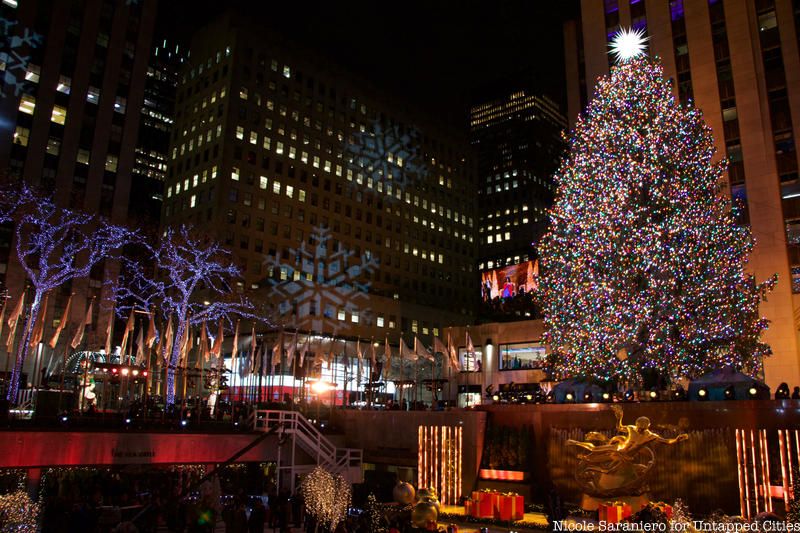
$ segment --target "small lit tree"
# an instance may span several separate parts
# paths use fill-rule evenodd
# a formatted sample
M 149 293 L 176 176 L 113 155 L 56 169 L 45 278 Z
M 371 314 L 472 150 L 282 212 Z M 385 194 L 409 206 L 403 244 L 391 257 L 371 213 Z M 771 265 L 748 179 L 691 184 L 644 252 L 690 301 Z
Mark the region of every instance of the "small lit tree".
M 320 525 L 327 530 L 334 531 L 340 522 L 345 519 L 351 500 L 350 484 L 341 476 L 332 474 L 323 468 L 318 466 L 302 481 L 301 489 L 306 509 L 310 515 L 314 517 L 317 529 Z
M 16 402 L 22 368 L 28 354 L 33 328 L 39 318 L 42 300 L 46 293 L 75 279 L 88 277 L 94 266 L 104 260 L 113 258 L 112 254 L 138 237 L 136 232 L 112 224 L 97 216 L 58 207 L 51 198 L 36 195 L 23 188 L 24 193 L 16 207 L 14 215 L 16 255 L 26 274 L 33 291 L 33 298 L 23 323 L 22 336 L 18 344 L 16 359 L 7 393 L 7 400 Z
M 217 321 L 222 318 L 229 321 L 235 316 L 243 316 L 257 319 L 253 312 L 255 306 L 245 297 L 237 293 L 231 286 L 231 281 L 241 277 L 240 269 L 232 263 L 229 252 L 218 243 L 206 237 L 193 235 L 185 225 L 176 229 L 168 227 L 157 247 L 146 245 L 148 262 L 152 261 L 152 271 L 133 260 L 127 260 L 120 283 L 115 292 L 120 316 L 124 316 L 132 306 L 153 310 L 165 317 L 175 317 L 176 323 L 170 354 L 166 354 L 167 364 L 166 403 L 171 406 L 175 401 L 175 374 L 181 355 L 181 348 L 189 327 Z

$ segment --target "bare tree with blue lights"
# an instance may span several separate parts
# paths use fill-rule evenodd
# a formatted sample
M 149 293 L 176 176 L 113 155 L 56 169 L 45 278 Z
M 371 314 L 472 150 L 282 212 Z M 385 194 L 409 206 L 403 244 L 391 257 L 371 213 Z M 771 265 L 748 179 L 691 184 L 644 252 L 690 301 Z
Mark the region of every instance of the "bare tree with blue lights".
M 22 369 L 29 352 L 32 332 L 42 310 L 42 299 L 46 293 L 78 278 L 88 277 L 92 269 L 103 260 L 111 259 L 114 252 L 137 238 L 136 232 L 111 224 L 100 217 L 59 207 L 48 197 L 39 197 L 23 186 L 16 192 L 19 196 L 14 208 L 16 254 L 33 291 L 33 298 L 26 315 L 6 398 L 12 403 L 16 402 Z
M 167 366 L 166 403 L 172 406 L 175 402 L 175 375 L 181 355 L 181 348 L 190 327 L 199 325 L 205 321 L 210 323 L 223 319 L 230 321 L 234 316 L 255 318 L 253 304 L 245 297 L 235 291 L 231 285 L 231 281 L 241 277 L 241 270 L 231 261 L 230 253 L 218 243 L 207 237 L 193 235 L 187 226 L 166 229 L 159 245 L 155 247 L 146 246 L 154 264 L 151 273 L 134 261 L 128 261 L 120 285 L 116 291 L 120 316 L 125 315 L 131 306 L 153 310 L 165 318 L 172 317 L 175 321 L 176 326 L 170 352 L 164 355 Z

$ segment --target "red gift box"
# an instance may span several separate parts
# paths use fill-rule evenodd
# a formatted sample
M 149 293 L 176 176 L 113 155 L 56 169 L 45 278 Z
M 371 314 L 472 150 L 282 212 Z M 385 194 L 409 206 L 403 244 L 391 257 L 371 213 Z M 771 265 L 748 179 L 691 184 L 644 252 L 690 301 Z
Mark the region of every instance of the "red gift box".
M 472 509 L 472 516 L 476 518 L 494 518 L 495 510 L 497 507 L 500 494 L 499 492 L 489 491 L 482 490 L 484 491 L 477 491 L 472 493 L 472 498 L 473 502 Z
M 514 520 L 521 520 L 524 516 L 524 497 L 515 493 L 506 493 L 500 495 L 498 499 L 498 504 L 494 518 L 505 521 Z
M 666 515 L 667 519 L 671 519 L 673 512 L 672 506 L 664 502 L 655 502 L 654 506 L 661 511 Z
M 617 523 L 626 518 L 632 515 L 632 511 L 631 506 L 622 502 L 615 502 L 613 503 L 607 502 L 600 505 L 598 509 L 598 517 L 601 522 L 612 523 Z

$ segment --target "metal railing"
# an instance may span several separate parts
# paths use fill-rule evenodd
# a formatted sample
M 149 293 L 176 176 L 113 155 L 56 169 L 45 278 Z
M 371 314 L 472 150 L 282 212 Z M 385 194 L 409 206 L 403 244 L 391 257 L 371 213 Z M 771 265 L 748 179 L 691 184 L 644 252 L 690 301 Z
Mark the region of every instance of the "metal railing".
M 352 481 L 360 481 L 363 456 L 363 451 L 359 449 L 337 447 L 300 413 L 295 411 L 269 410 L 255 410 L 251 419 L 254 430 L 259 431 L 269 431 L 277 426 L 277 435 L 289 435 L 297 445 L 319 465 L 335 474 L 339 474 Z M 293 465 L 294 471 L 304 470 L 303 465 Z

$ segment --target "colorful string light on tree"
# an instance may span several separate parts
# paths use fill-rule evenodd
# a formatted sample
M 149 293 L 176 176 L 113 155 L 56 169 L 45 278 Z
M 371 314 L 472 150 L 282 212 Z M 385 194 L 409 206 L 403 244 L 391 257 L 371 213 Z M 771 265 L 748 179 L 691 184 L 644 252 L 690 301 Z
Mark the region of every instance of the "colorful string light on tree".
M 727 163 L 716 160 L 712 134 L 699 109 L 677 103 L 659 62 L 641 54 L 614 65 L 609 75 L 600 79 L 593 99 L 573 131 L 569 150 L 555 178 L 558 188 L 548 231 L 541 243 L 542 271 L 541 294 L 547 340 L 551 346 L 550 364 L 557 378 L 580 376 L 637 381 L 648 369 L 668 378 L 694 377 L 711 369 L 729 365 L 750 374 L 757 373 L 770 348 L 759 339 L 768 322 L 757 314 L 760 300 L 773 286 L 775 277 L 759 284 L 744 270 L 754 243 L 749 228 L 737 222 L 728 197 L 721 192 Z

